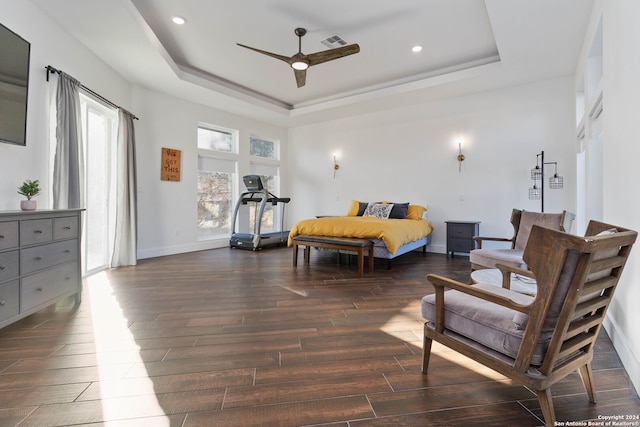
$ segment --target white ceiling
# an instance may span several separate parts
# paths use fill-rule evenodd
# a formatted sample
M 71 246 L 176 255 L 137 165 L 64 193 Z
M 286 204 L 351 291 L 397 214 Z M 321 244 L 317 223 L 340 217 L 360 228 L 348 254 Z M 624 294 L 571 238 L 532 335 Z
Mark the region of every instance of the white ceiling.
M 31 0 L 39 7 L 131 83 L 286 126 L 339 116 L 348 107 L 350 113 L 447 96 L 573 74 L 585 34 L 593 0 L 326 0 L 319 1 L 277 0 Z M 337 34 L 350 43 L 359 43 L 360 53 L 310 67 L 305 87 L 297 88 L 293 72 L 285 62 L 239 47 L 240 43 L 289 57 L 298 51 L 298 40 L 294 33 L 296 27 L 306 28 L 308 32 L 302 40 L 302 51 L 307 54 L 327 49 L 320 41 Z M 178 15 L 188 20 L 184 26 L 173 25 L 170 17 Z M 423 46 L 421 53 L 413 53 L 410 48 L 418 44 Z

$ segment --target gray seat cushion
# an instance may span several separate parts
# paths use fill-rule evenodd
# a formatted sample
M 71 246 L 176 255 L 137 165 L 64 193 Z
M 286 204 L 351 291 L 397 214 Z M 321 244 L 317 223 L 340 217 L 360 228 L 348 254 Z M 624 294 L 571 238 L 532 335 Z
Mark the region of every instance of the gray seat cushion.
M 445 294 L 445 328 L 498 352 L 515 359 L 521 343 L 524 330 L 521 323 L 519 324 L 514 321 L 521 313 L 454 290 L 447 290 Z M 530 304 L 534 298 L 513 291 L 485 284 L 477 284 L 476 287 L 507 297 L 517 303 L 522 304 Z M 552 332 L 543 332 L 540 337 L 531 364 L 538 366 L 542 363 Z M 423 318 L 432 324 L 435 319 L 435 294 L 423 296 L 421 308 Z

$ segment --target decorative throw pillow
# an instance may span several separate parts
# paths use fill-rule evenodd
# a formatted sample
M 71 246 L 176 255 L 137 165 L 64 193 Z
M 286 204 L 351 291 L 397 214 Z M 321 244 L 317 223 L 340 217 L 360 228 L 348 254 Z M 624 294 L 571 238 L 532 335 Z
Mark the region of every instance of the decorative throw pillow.
M 363 215 L 365 217 L 374 217 L 382 219 L 385 219 L 389 218 L 390 213 L 394 206 L 395 205 L 391 204 L 369 203 Z
M 407 212 L 409 204 L 410 203 L 392 203 L 393 207 L 390 213 L 389 218 L 405 219 L 407 216 Z
M 408 208 L 406 218 L 409 219 L 416 219 L 418 220 L 423 219 L 423 215 L 425 211 L 426 213 L 427 208 L 424 207 L 419 205 L 409 205 Z
M 347 216 L 356 216 L 358 212 L 359 207 L 359 203 L 357 200 L 353 200 L 351 203 L 347 213 Z
M 359 205 L 356 216 L 363 216 L 366 209 L 369 204 L 368 202 L 359 202 Z

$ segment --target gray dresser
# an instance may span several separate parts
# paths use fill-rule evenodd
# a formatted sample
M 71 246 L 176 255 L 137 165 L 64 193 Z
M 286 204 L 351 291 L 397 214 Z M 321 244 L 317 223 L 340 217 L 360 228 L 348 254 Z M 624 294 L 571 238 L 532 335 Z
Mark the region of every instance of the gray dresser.
M 18 320 L 68 296 L 75 295 L 79 304 L 82 289 L 80 248 L 81 226 L 81 209 L 69 210 L 0 211 L 0 328 Z

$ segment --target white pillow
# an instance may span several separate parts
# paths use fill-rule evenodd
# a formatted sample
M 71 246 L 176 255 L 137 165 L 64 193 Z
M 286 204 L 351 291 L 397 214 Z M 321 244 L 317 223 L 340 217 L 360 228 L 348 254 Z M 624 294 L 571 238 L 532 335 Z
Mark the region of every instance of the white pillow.
M 363 215 L 365 217 L 374 217 L 382 219 L 387 219 L 389 216 L 392 209 L 394 205 L 393 203 L 379 204 L 381 203 L 369 203 Z

